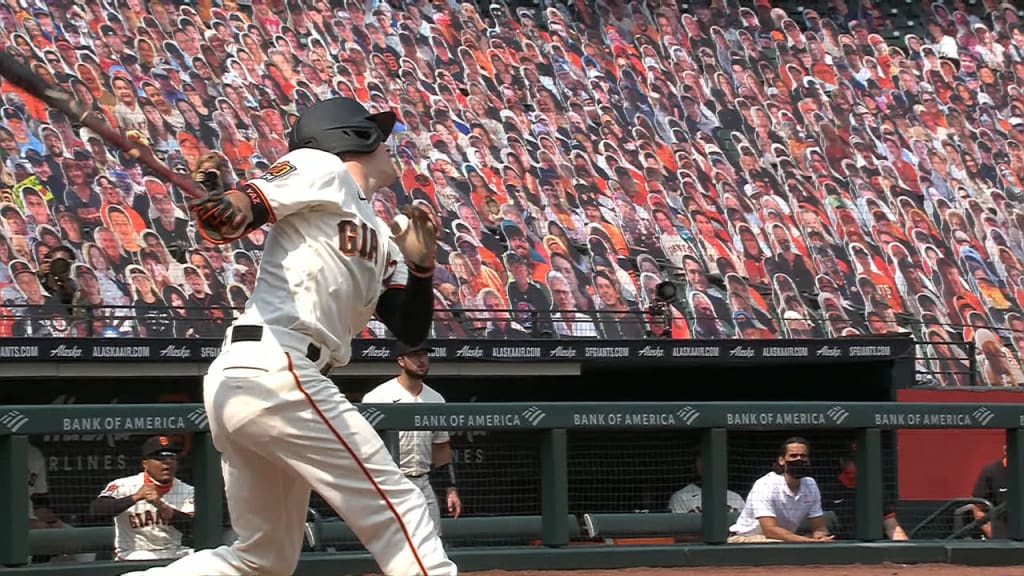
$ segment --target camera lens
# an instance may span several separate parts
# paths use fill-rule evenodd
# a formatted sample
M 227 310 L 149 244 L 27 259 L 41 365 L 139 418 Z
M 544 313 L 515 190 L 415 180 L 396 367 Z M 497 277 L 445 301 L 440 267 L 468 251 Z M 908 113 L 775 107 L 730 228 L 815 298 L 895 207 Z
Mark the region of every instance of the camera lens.
M 65 276 L 69 274 L 71 266 L 70 261 L 61 257 L 53 259 L 50 264 L 50 269 L 52 275 L 59 276 Z

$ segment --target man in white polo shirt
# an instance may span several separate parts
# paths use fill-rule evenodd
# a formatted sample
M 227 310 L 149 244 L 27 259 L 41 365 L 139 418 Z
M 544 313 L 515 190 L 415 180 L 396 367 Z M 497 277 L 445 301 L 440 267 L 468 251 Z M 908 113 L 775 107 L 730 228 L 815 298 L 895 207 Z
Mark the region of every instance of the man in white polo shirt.
M 799 437 L 793 437 L 784 442 L 772 471 L 757 480 L 749 493 L 743 509 L 735 524 L 730 527 L 729 543 L 788 542 L 816 542 L 829 541 L 834 538 L 828 532 L 821 504 L 821 495 L 815 480 L 808 476 L 810 462 L 808 441 Z M 796 531 L 805 519 L 813 534 L 809 537 L 798 535 Z
M 424 493 L 437 534 L 441 534 L 440 509 L 430 478 L 431 468 L 441 470 L 447 485 L 447 509 L 454 519 L 461 514 L 461 501 L 458 493 L 448 431 L 399 431 L 399 469 Z M 364 395 L 362 402 L 366 404 L 419 403 L 427 402 L 444 403 L 445 399 L 441 394 L 423 382 L 429 370 L 428 345 L 408 346 L 399 341 L 396 346 L 397 362 L 402 372 L 398 376 L 379 385 Z

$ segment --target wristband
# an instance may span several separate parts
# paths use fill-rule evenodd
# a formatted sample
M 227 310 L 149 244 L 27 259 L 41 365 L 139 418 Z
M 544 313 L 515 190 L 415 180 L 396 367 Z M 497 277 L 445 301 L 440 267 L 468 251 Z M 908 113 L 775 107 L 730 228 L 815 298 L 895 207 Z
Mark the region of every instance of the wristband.
M 454 467 L 453 463 L 450 462 L 437 468 L 439 470 L 447 472 L 448 482 L 448 488 L 457 488 L 456 475 L 455 477 Z
M 407 261 L 406 264 L 411 274 L 422 278 L 433 278 L 434 266 L 424 267 L 412 262 Z
M 264 196 L 257 186 L 251 183 L 246 183 L 240 191 L 251 201 L 252 219 L 248 227 L 250 231 L 259 228 L 268 223 L 273 223 L 273 215 L 271 209 Z

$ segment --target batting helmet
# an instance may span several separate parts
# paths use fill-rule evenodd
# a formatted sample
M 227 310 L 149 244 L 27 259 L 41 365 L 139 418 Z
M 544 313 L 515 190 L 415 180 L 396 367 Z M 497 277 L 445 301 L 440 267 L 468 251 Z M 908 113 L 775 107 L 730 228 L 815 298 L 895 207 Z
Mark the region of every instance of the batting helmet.
M 396 122 L 396 116 L 392 111 L 386 111 L 372 114 L 360 103 L 356 100 L 344 97 L 336 97 L 318 102 L 303 112 L 290 132 L 289 143 L 289 151 L 301 148 L 312 148 L 335 154 L 348 152 L 367 153 L 376 150 L 378 146 L 388 138 Z

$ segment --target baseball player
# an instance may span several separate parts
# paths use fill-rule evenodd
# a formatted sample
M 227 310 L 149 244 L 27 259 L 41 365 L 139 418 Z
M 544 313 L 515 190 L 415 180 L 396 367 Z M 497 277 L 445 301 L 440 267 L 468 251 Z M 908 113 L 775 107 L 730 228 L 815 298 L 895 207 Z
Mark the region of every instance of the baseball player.
M 289 152 L 263 174 L 237 189 L 214 192 L 192 206 L 201 233 L 212 242 L 229 243 L 266 224 L 272 224 L 254 289 L 243 313 L 227 331 L 221 352 L 204 378 L 204 399 L 213 441 L 222 454 L 226 492 L 232 527 L 239 537 L 234 544 L 196 553 L 147 573 L 153 575 L 291 575 L 301 551 L 310 490 L 315 490 L 337 511 L 374 557 L 386 576 L 444 576 L 458 574 L 435 532 L 423 493 L 402 474 L 374 429 L 325 374 L 350 360 L 352 339 L 375 314 L 399 340 L 415 346 L 427 338 L 432 316 L 436 231 L 427 213 L 415 209 L 397 217 L 390 226 L 376 216 L 368 197 L 397 180 L 397 171 L 384 144 L 397 120 L 392 111 L 371 114 L 356 100 L 340 97 L 321 101 L 303 112 L 289 134 Z
M 449 435 L 446 431 L 400 431 L 399 436 L 399 468 L 424 493 L 438 534 L 442 533 L 440 508 L 430 480 L 430 472 L 432 467 L 442 471 L 447 482 L 447 509 L 454 519 L 461 514 L 461 501 L 458 493 Z M 396 350 L 398 364 L 401 370 L 400 375 L 379 385 L 364 395 L 362 402 L 386 404 L 399 403 L 446 402 L 441 394 L 423 382 L 429 370 L 430 362 L 426 345 L 410 346 L 399 344 Z
M 191 549 L 182 546 L 182 529 L 190 525 L 194 514 L 194 487 L 175 478 L 180 447 L 168 436 L 154 436 L 146 440 L 142 447 L 142 473 L 113 480 L 90 505 L 90 512 L 95 515 L 113 517 L 115 528 L 115 560 L 147 560 L 175 558 L 191 553 Z

